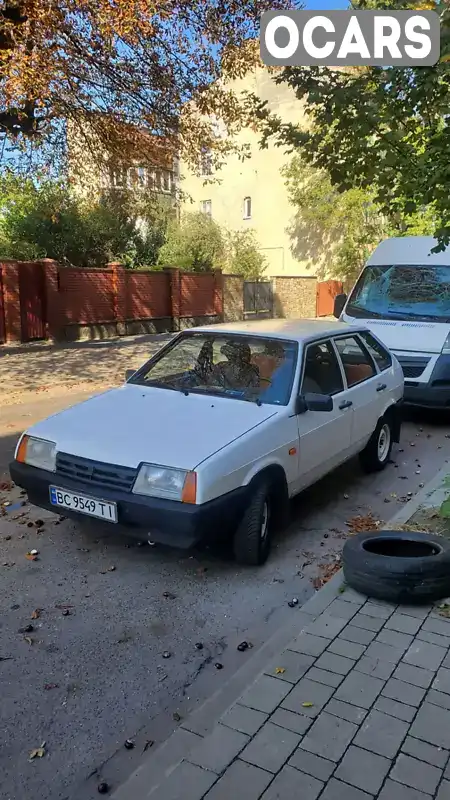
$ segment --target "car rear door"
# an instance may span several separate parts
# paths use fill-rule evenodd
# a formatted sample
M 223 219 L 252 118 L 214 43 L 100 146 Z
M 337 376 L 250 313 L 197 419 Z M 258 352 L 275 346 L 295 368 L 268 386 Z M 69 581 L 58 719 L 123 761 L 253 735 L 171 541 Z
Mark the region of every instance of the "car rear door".
M 333 411 L 327 412 L 307 411 L 297 416 L 299 440 L 299 478 L 296 491 L 299 491 L 317 480 L 345 460 L 351 448 L 351 440 L 353 408 L 347 397 L 343 372 L 333 345 L 329 339 L 306 344 L 304 351 L 299 393 L 303 395 L 309 393 L 315 393 L 331 395 L 333 399 Z
M 375 429 L 379 418 L 383 413 L 383 381 L 377 370 L 373 359 L 357 334 L 334 337 L 334 344 L 344 371 L 347 387 L 347 399 L 353 411 L 351 436 L 353 449 L 356 453 L 363 448 Z

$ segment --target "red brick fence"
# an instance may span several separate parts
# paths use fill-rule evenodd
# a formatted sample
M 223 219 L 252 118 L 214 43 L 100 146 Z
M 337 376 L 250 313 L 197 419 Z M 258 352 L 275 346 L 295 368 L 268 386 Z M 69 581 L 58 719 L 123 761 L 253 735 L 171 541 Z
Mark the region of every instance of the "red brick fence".
M 51 259 L 36 262 L 0 261 L 0 342 L 24 342 L 42 339 L 72 341 L 82 338 L 107 338 L 120 335 L 174 331 L 195 325 L 244 319 L 243 276 L 223 274 L 219 271 L 208 273 L 187 273 L 171 267 L 161 271 L 128 271 L 120 263 L 110 263 L 103 269 L 64 267 Z M 301 318 L 332 314 L 334 296 L 342 290 L 342 284 L 335 281 L 318 282 L 314 276 L 274 276 L 271 280 L 273 292 L 273 313 L 274 317 Z
M 223 317 L 223 278 L 220 271 L 209 273 L 184 273 L 174 267 L 160 271 L 131 271 L 116 263 L 108 264 L 105 269 L 63 267 L 53 260 L 45 259 L 37 262 L 22 262 L 10 261 L 0 263 L 0 342 L 29 341 L 39 339 L 52 339 L 56 341 L 71 341 L 81 338 L 105 338 L 109 336 L 169 331 L 200 324 L 219 322 Z

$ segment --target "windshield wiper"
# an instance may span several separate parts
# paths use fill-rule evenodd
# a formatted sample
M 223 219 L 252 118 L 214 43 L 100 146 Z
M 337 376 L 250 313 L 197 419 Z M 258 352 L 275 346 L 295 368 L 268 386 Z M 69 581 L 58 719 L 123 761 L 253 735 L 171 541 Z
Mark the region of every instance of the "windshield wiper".
M 157 388 L 167 389 L 176 391 L 178 389 L 172 383 L 168 382 L 161 381 L 153 379 L 154 380 L 144 380 L 139 384 L 146 386 Z
M 363 307 L 349 304 L 345 310 L 346 314 L 368 318 L 376 318 L 383 319 L 383 314 L 375 312 Z

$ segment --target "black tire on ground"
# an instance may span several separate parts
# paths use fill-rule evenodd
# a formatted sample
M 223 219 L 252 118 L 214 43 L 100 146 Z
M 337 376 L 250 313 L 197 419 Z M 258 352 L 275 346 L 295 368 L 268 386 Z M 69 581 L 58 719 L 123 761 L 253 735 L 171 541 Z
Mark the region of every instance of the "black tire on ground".
M 249 502 L 239 523 L 234 534 L 233 545 L 234 555 L 237 562 L 244 565 L 256 566 L 261 565 L 267 560 L 270 551 L 272 526 L 272 502 L 270 482 L 264 480 L 256 484 L 251 493 Z M 262 536 L 262 529 L 266 516 L 266 529 L 265 536 Z
M 360 593 L 379 599 L 397 603 L 424 604 L 450 596 L 450 542 L 443 537 L 420 532 L 382 530 L 378 533 L 374 532 L 357 534 L 346 541 L 343 551 L 343 570 L 346 583 Z
M 376 428 L 364 450 L 360 454 L 360 461 L 364 471 L 369 472 L 383 471 L 390 459 L 394 437 L 394 422 L 392 414 L 388 413 L 378 421 Z

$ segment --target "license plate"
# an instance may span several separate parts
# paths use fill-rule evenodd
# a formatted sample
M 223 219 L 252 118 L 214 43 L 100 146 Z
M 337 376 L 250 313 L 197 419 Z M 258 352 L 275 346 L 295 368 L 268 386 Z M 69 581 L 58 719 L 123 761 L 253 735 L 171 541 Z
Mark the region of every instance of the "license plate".
M 77 512 L 111 522 L 117 523 L 117 504 L 98 499 L 57 487 L 50 486 L 50 501 L 52 505 Z

